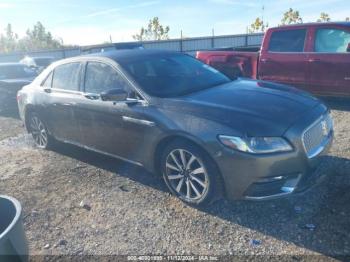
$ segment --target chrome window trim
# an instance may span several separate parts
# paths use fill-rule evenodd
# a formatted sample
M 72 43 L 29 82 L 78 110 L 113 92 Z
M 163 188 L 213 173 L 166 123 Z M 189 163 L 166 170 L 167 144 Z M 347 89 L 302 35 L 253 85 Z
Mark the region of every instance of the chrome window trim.
M 53 91 L 51 92 L 56 92 L 54 91 L 61 93 L 73 94 L 78 95 L 84 95 L 84 93 L 80 91 L 69 90 L 67 89 L 53 88 L 49 88 Z
M 83 79 L 84 77 L 83 84 L 84 89 L 83 91 L 85 94 L 85 81 L 86 73 L 85 71 L 87 66 L 89 62 L 96 62 L 103 63 L 112 67 L 117 73 L 121 75 L 124 80 L 126 81 L 129 86 L 130 89 L 134 91 L 148 104 L 149 104 L 148 100 L 146 98 L 130 80 L 128 76 L 124 73 L 122 69 L 118 68 L 120 67 L 118 63 L 115 61 L 111 59 L 106 57 L 100 58 L 90 57 L 88 57 L 83 60 L 80 61 L 86 63 L 84 66 L 85 66 L 85 69 L 83 73 L 84 74 Z

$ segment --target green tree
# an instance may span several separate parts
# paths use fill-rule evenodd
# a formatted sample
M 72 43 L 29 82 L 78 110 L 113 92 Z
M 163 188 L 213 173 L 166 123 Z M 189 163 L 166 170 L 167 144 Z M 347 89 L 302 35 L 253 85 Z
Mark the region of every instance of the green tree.
M 300 15 L 299 11 L 294 10 L 291 8 L 286 12 L 285 12 L 281 21 L 282 26 L 283 25 L 290 24 L 303 23 L 303 21 Z
M 148 40 L 162 40 L 169 39 L 169 38 L 168 34 L 170 30 L 169 26 L 164 26 L 160 24 L 159 19 L 158 17 L 155 17 L 151 19 L 150 18 L 147 28 L 142 27 L 139 34 L 132 35 L 134 39 L 139 41 Z
M 13 32 L 11 24 L 8 24 L 5 29 L 5 35 L 3 34 L 0 35 L 0 51 L 3 52 L 11 52 L 16 50 L 17 48 L 18 39 L 18 35 Z
M 63 44 L 61 39 L 54 39 L 51 33 L 45 29 L 41 22 L 37 22 L 33 27 L 32 29 L 28 29 L 26 32 L 26 36 L 23 38 L 19 40 L 19 48 L 22 50 L 27 50 L 48 49 L 53 49 L 60 48 L 64 45 Z
M 0 35 L 0 52 L 4 52 L 6 53 L 16 51 L 25 51 L 43 49 L 53 49 L 60 48 L 64 45 L 61 39 L 55 39 L 50 32 L 46 31 L 45 27 L 39 22 L 37 22 L 32 29 L 28 29 L 24 37 L 19 39 L 17 34 L 13 32 L 11 24 L 8 24 L 5 29 L 5 33 Z
M 323 12 L 320 14 L 320 18 L 316 20 L 318 21 L 316 22 L 329 22 L 331 20 L 329 16 L 329 14 Z
M 263 22 L 260 18 L 256 18 L 254 22 L 250 25 L 250 28 L 248 28 L 248 32 L 250 33 L 265 32 L 265 29 L 268 28 L 268 24 Z

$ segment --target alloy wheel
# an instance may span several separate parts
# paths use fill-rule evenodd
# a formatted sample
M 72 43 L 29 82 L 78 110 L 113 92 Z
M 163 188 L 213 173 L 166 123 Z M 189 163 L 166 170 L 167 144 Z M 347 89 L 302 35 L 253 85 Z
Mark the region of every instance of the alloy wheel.
M 33 116 L 31 119 L 30 125 L 31 131 L 32 136 L 36 145 L 41 148 L 46 148 L 48 143 L 48 135 L 45 126 L 41 120 L 36 116 Z
M 205 167 L 201 160 L 191 153 L 183 149 L 175 149 L 169 153 L 166 159 L 166 176 L 168 183 L 177 194 L 185 200 L 191 202 L 203 198 L 207 194 L 209 186 L 209 178 Z

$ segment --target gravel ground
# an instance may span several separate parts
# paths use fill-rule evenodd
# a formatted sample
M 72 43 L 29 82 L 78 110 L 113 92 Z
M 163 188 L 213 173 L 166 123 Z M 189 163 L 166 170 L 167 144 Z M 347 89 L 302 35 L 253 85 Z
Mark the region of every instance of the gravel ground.
M 142 169 L 117 160 L 71 146 L 62 144 L 54 151 L 43 151 L 34 147 L 30 136 L 26 135 L 15 113 L 0 108 L 0 193 L 13 196 L 20 200 L 24 209 L 24 223 L 31 255 L 109 255 L 113 254 L 134 255 L 157 254 L 180 255 L 184 254 L 205 255 L 261 255 L 282 256 L 291 260 L 316 259 L 334 259 L 342 255 L 350 255 L 350 129 L 350 102 L 338 101 L 330 101 L 335 124 L 335 141 L 331 151 L 318 171 L 328 173 L 327 179 L 303 195 L 278 200 L 259 202 L 242 201 L 233 203 L 221 200 L 204 209 L 197 209 L 187 206 L 169 194 L 160 178 Z M 57 256 L 52 256 L 48 259 L 57 260 Z

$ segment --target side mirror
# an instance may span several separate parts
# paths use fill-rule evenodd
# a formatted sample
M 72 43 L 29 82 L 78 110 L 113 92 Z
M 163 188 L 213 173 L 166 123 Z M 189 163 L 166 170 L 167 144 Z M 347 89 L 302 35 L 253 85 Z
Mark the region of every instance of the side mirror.
M 120 88 L 116 88 L 118 89 L 111 89 L 101 93 L 100 96 L 103 101 L 124 101 L 127 99 L 128 95 L 128 93 L 124 90 Z
M 350 43 L 348 43 L 347 50 L 345 51 L 350 52 Z

